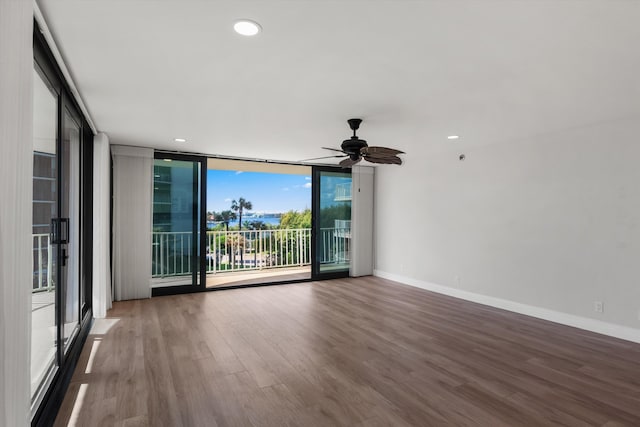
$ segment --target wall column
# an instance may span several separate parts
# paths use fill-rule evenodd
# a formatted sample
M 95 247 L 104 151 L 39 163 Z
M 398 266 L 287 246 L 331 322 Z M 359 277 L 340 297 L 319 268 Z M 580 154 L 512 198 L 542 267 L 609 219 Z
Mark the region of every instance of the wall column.
M 93 300 L 92 305 L 94 318 L 104 318 L 112 305 L 111 274 L 111 258 L 110 247 L 111 225 L 110 213 L 111 205 L 111 157 L 109 141 L 107 135 L 99 132 L 94 138 L 94 159 L 93 218 L 94 224 L 93 259 Z
M 375 169 L 372 167 L 356 165 L 352 167 L 352 209 L 351 232 L 351 241 L 350 276 L 355 277 L 373 275 L 373 207 L 374 173 Z
M 33 144 L 32 138 L 33 118 L 33 54 L 32 43 L 33 21 L 33 0 L 0 0 L 0 170 L 3 174 L 0 183 L 0 426 L 24 426 L 30 424 L 30 363 L 32 258 L 31 247 Z

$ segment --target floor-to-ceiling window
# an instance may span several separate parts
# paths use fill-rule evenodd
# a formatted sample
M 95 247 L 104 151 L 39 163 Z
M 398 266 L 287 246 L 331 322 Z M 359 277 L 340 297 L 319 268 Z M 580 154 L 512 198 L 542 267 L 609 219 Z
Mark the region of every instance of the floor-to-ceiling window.
M 34 424 L 46 424 L 57 409 L 57 399 L 64 390 L 65 382 L 77 359 L 82 342 L 90 324 L 91 266 L 90 252 L 85 249 L 91 245 L 91 230 L 85 222 L 91 215 L 92 134 L 78 107 L 69 93 L 57 65 L 36 25 L 34 33 L 33 110 L 33 176 L 32 231 L 31 235 L 33 272 L 30 286 L 32 294 L 31 363 L 31 389 Z
M 156 153 L 153 170 L 152 247 L 152 285 L 155 294 L 176 291 L 185 292 L 199 290 L 202 286 L 201 271 L 203 267 L 201 262 L 202 244 L 200 238 L 203 225 L 201 198 L 203 193 L 203 159 L 198 157 L 161 153 Z
M 207 162 L 207 207 L 206 258 L 207 288 L 213 288 L 305 280 L 311 278 L 311 239 L 312 231 L 311 166 L 210 158 Z
M 324 167 L 315 167 L 314 172 L 314 246 L 314 254 L 313 273 L 314 279 L 348 276 L 350 264 L 351 242 L 351 222 L 352 180 L 350 170 Z
M 224 159 L 216 159 L 159 152 L 155 156 L 153 179 L 152 278 L 153 295 L 257 284 L 303 280 L 311 278 L 311 168 L 307 166 L 272 164 Z
M 351 255 L 351 173 L 348 169 L 211 158 L 171 153 L 157 152 L 155 156 L 153 184 L 152 271 L 153 295 L 250 285 L 287 282 L 348 276 Z
M 31 358 L 31 388 L 32 396 L 36 396 L 40 388 L 47 384 L 56 364 L 57 329 L 56 314 L 56 292 L 58 260 L 51 237 L 53 222 L 58 213 L 58 196 L 57 131 L 58 96 L 41 71 L 36 66 L 33 78 L 34 85 L 33 174 L 33 212 L 32 229 L 33 251 L 32 313 Z
M 158 152 L 155 157 L 153 184 L 153 219 L 152 258 L 153 296 L 218 288 L 348 276 L 351 257 L 351 171 L 335 167 L 290 165 L 204 157 Z
M 63 115 L 62 136 L 59 155 L 61 190 L 59 194 L 59 215 L 58 244 L 60 252 L 59 266 L 62 297 L 63 315 L 62 339 L 65 353 L 69 352 L 69 346 L 79 327 L 80 313 L 80 205 L 81 198 L 80 171 L 81 128 L 79 119 L 71 112 L 70 107 L 65 106 Z

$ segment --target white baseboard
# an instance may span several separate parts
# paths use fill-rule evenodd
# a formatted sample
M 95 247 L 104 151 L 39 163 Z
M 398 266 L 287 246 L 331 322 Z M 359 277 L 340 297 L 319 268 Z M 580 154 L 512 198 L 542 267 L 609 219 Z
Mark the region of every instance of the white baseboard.
M 379 270 L 374 270 L 374 276 L 394 281 L 419 288 L 481 304 L 510 311 L 593 332 L 633 342 L 640 343 L 640 329 L 618 325 L 597 320 L 538 307 L 503 299 L 484 295 L 423 281 L 416 279 Z

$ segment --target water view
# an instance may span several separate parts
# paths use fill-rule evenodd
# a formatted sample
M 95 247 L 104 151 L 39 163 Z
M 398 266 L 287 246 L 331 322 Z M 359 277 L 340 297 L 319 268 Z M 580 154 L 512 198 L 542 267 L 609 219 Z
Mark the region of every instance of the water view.
M 260 222 L 272 228 L 280 225 L 280 221 L 281 213 L 276 214 L 260 215 L 253 215 L 243 216 L 243 228 L 246 224 L 250 224 L 256 222 Z M 207 220 L 207 228 L 210 229 L 214 228 L 220 225 L 224 225 L 224 221 L 215 221 Z M 238 219 L 228 221 L 230 228 L 237 227 L 239 223 Z

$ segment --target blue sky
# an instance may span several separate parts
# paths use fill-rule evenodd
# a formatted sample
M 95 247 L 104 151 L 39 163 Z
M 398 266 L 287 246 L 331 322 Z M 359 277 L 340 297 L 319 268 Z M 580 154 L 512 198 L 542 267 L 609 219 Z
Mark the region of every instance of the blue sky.
M 244 172 L 224 170 L 207 170 L 207 211 L 214 211 L 218 212 L 230 209 L 232 200 L 243 197 L 254 205 L 252 211 L 263 212 L 285 212 L 291 210 L 301 211 L 311 207 L 311 177 L 303 175 L 279 174 L 256 172 Z

